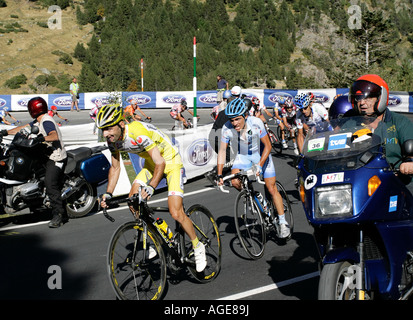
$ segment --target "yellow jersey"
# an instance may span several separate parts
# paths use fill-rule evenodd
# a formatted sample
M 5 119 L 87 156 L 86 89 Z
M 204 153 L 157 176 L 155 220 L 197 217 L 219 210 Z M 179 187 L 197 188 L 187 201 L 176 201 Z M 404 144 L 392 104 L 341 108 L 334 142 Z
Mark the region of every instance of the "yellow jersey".
M 159 150 L 161 155 L 165 159 L 166 165 L 171 164 L 183 164 L 177 148 L 172 143 L 168 135 L 163 132 L 155 126 L 149 123 L 146 123 L 135 121 L 125 125 L 124 139 L 113 143 L 108 143 L 109 148 L 112 153 L 117 152 L 128 152 L 137 154 L 153 165 L 153 160 L 147 152 L 156 146 Z

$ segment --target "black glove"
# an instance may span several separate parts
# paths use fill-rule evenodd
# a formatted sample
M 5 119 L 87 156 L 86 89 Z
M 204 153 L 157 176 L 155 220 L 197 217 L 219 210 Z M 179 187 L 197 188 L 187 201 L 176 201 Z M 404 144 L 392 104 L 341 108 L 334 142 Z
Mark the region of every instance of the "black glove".
M 37 135 L 34 139 L 33 138 L 34 142 L 39 143 L 41 143 L 45 141 L 45 139 L 43 135 L 41 134 Z
M 1 131 L 0 129 L 0 134 L 3 138 L 3 136 L 7 136 L 8 135 L 8 131 L 6 129 L 2 129 Z

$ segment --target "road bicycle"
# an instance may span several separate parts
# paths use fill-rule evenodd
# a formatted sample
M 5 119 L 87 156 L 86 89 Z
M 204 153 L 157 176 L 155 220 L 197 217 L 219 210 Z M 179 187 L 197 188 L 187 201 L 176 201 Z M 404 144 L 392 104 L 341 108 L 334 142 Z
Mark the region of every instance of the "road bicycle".
M 229 186 L 230 179 L 237 178 L 241 180 L 242 189 L 237 196 L 235 202 L 234 218 L 237 233 L 240 243 L 250 258 L 257 259 L 263 257 L 267 235 L 274 231 L 278 239 L 282 240 L 279 235 L 280 233 L 277 210 L 273 204 L 270 195 L 266 189 L 265 197 L 259 192 L 255 190 L 252 183 L 256 181 L 261 184 L 266 184 L 260 178 L 255 175 L 255 170 L 251 169 L 247 171 L 243 170 L 238 173 L 229 175 L 223 178 L 224 182 Z M 294 220 L 290 202 L 285 189 L 279 181 L 276 181 L 276 185 L 283 200 L 283 204 L 285 217 L 290 229 L 290 235 L 283 240 L 287 241 L 290 239 L 293 232 L 294 224 Z M 230 192 L 220 185 L 219 189 L 223 192 Z M 256 180 L 248 178 L 250 176 L 256 177 Z
M 277 150 L 275 151 L 279 154 L 281 154 L 283 149 L 282 142 L 281 144 L 282 138 L 282 132 L 283 130 L 284 134 L 284 139 L 287 145 L 288 145 L 289 141 L 292 140 L 297 137 L 298 133 L 298 130 L 296 126 L 293 126 L 294 132 L 294 136 L 292 135 L 290 130 L 284 127 L 284 129 L 282 130 L 281 129 L 279 125 L 276 130 L 276 135 L 279 142 L 274 146 Z
M 196 272 L 194 253 L 191 241 L 177 221 L 174 234 L 169 230 L 165 233 L 155 220 L 154 212 L 169 212 L 168 207 L 148 207 L 147 202 L 140 199 L 140 193 L 129 198 L 112 199 L 107 202 L 111 205 L 128 202 L 129 207 L 133 206 L 132 214 L 135 220 L 122 224 L 114 233 L 109 244 L 107 258 L 107 269 L 110 281 L 118 299 L 127 300 L 158 300 L 163 298 L 167 281 L 167 268 L 174 275 L 185 269 L 200 283 L 208 283 L 217 277 L 221 267 L 221 242 L 218 227 L 213 216 L 207 208 L 199 204 L 193 205 L 184 212 L 191 219 L 198 238 L 205 246 L 207 261 L 207 265 L 203 272 Z M 111 222 L 115 221 L 104 208 L 103 213 Z
M 272 148 L 276 153 L 281 153 L 279 152 L 281 145 L 281 141 L 277 135 L 270 129 L 267 122 L 264 122 L 264 126 L 267 132 L 268 133 Z M 270 118 L 269 121 L 273 120 L 273 118 Z
M 190 118 L 186 119 L 187 127 L 185 127 L 182 121 L 176 120 L 175 119 L 175 124 L 173 125 L 171 129 L 172 131 L 177 130 L 182 130 L 189 129 L 193 128 L 193 125 L 190 119 L 188 119 Z

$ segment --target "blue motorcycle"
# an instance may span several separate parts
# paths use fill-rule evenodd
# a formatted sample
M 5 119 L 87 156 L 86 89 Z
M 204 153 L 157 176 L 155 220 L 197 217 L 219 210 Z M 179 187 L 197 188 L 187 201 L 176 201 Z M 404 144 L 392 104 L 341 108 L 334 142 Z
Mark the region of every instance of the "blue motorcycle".
M 413 197 L 395 166 L 386 161 L 384 144 L 381 138 L 370 130 L 366 118 L 342 118 L 339 123 L 332 123 L 333 130 L 324 132 L 308 132 L 303 150 L 303 156 L 298 165 L 298 180 L 300 196 L 308 222 L 314 229 L 314 236 L 321 259 L 321 269 L 318 293 L 319 300 L 351 300 L 396 299 L 406 300 L 413 292 Z M 413 140 L 408 140 L 403 146 L 403 156 L 413 156 Z

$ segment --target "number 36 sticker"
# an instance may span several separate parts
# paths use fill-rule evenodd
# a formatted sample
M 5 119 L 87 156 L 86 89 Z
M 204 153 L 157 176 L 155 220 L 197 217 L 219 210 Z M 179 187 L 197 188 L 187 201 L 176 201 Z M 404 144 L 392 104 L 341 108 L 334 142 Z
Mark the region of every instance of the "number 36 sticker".
M 321 138 L 313 139 L 309 141 L 308 142 L 308 152 L 315 151 L 322 151 L 324 148 L 325 137 L 323 137 Z

